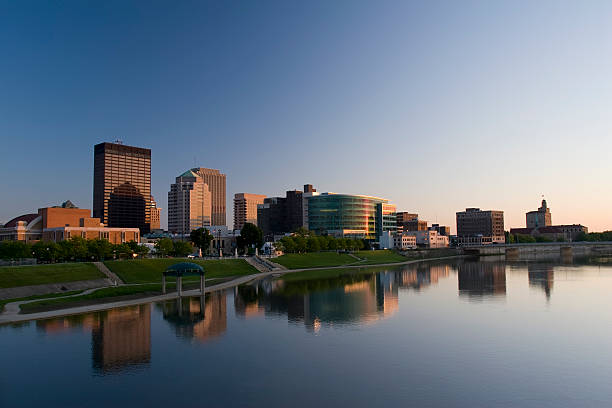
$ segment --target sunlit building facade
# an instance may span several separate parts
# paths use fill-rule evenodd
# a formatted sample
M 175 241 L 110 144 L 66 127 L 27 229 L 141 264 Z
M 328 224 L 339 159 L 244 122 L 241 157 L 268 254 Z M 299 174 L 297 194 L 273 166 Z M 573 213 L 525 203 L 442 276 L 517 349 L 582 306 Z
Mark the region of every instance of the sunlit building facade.
M 386 199 L 371 196 L 328 193 L 322 193 L 308 198 L 308 229 L 318 234 L 327 234 L 336 236 L 362 238 L 375 240 L 385 231 L 396 231 L 395 207 L 389 204 Z

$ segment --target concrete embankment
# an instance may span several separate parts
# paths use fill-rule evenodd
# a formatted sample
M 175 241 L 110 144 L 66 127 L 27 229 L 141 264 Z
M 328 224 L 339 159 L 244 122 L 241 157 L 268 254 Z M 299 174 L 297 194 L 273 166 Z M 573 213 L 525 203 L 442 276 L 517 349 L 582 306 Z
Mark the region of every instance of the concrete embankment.
M 11 299 L 31 296 L 79 290 L 84 290 L 94 288 L 101 288 L 115 285 L 110 279 L 96 279 L 94 280 L 77 281 L 71 282 L 57 283 L 16 287 L 0 289 L 0 299 Z

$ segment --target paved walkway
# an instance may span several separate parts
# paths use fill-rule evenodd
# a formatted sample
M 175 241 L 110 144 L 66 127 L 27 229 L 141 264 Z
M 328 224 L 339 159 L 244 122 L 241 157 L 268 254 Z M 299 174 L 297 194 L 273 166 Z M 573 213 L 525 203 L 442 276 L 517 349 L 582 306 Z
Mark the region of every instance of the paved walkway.
M 93 262 L 93 264 L 97 267 L 99 271 L 103 273 L 113 282 L 115 286 L 124 284 L 125 283 L 102 262 Z
M 105 310 L 120 307 L 136 305 L 178 298 L 177 292 L 172 292 L 164 295 L 91 305 L 29 314 L 19 314 L 19 305 L 42 300 L 40 299 L 25 301 L 15 302 L 5 305 L 5 312 L 0 315 L 0 325 L 10 323 L 72 315 Z M 396 263 L 390 263 L 374 265 L 350 265 L 319 267 L 288 270 L 278 270 L 256 274 L 239 277 L 232 280 L 205 288 L 205 293 L 226 289 L 270 276 L 279 276 L 290 273 L 296 273 L 305 271 L 339 269 L 355 269 L 367 267 L 373 267 L 398 266 L 416 263 L 457 258 L 463 257 L 462 255 L 448 257 L 412 260 Z M 183 291 L 183 296 L 197 296 L 201 294 L 199 289 Z M 69 297 L 82 295 L 86 293 L 70 296 Z M 92 289 L 89 293 L 96 290 Z

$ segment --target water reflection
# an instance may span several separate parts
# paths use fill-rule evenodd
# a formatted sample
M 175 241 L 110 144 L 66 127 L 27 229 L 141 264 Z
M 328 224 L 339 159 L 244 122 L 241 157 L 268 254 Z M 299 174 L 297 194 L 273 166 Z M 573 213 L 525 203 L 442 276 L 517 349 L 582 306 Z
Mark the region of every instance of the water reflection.
M 532 287 L 541 288 L 545 293 L 547 299 L 550 299 L 551 293 L 553 287 L 554 281 L 554 267 L 551 265 L 541 264 L 537 264 L 533 263 L 528 265 L 528 273 L 529 285 Z
M 235 288 L 234 292 L 234 304 L 236 315 L 242 318 L 266 315 L 286 315 L 290 322 L 302 324 L 310 331 L 318 331 L 323 324 L 329 325 L 360 324 L 372 322 L 393 315 L 399 308 L 399 289 L 419 290 L 432 284 L 436 284 L 441 278 L 449 276 L 450 267 L 446 265 L 407 265 L 400 268 L 375 272 L 365 270 L 359 271 L 350 271 L 331 278 L 326 278 L 324 273 L 318 280 L 308 276 L 300 281 L 300 274 L 291 275 L 278 279 L 267 279 Z
M 490 296 L 506 296 L 506 264 L 496 262 L 472 261 L 458 262 L 457 269 L 459 295 L 474 299 Z
M 162 310 L 164 320 L 168 322 L 174 329 L 177 337 L 204 342 L 222 335 L 227 331 L 227 324 L 226 295 L 224 291 L 220 291 L 207 294 L 206 296 L 181 298 L 157 304 L 157 307 Z
M 37 329 L 47 334 L 56 334 L 78 329 L 91 333 L 92 364 L 94 371 L 103 374 L 118 372 L 128 368 L 133 368 L 149 364 L 151 357 L 151 311 L 150 304 L 108 310 L 103 312 L 57 318 L 56 319 L 42 320 L 36 322 Z

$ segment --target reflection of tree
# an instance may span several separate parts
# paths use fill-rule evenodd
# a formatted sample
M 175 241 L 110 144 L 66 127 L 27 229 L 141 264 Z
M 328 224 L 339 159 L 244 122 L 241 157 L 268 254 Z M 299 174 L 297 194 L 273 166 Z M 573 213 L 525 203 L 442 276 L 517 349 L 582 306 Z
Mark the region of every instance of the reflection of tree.
M 377 273 L 366 270 L 342 272 L 333 278 L 317 279 L 305 274 L 305 279 L 299 281 L 295 275 L 285 280 L 265 280 L 237 288 L 235 292 L 236 314 L 243 316 L 249 316 L 246 312 L 250 305 L 256 305 L 258 311 L 276 315 L 287 315 L 289 321 L 304 323 L 309 329 L 318 330 L 322 323 L 334 324 L 373 321 L 398 310 L 398 277 L 396 271 L 385 271 Z
M 471 261 L 467 261 L 458 264 L 458 289 L 460 295 L 466 295 L 472 297 L 480 297 L 490 295 L 506 295 L 506 285 L 505 264 Z
M 529 282 L 530 286 L 537 287 L 541 288 L 545 293 L 547 298 L 550 298 L 554 282 L 554 270 L 553 266 L 549 265 L 536 264 L 532 263 L 528 265 L 528 274 Z
M 111 192 L 108 204 L 108 227 L 139 228 L 144 231 L 148 231 L 146 224 L 146 205 L 147 201 L 137 188 L 128 182 L 117 187 Z
M 226 296 L 224 291 L 209 293 L 205 297 L 191 297 L 179 298 L 159 304 L 158 305 L 162 310 L 164 319 L 175 329 L 177 337 L 201 341 L 205 341 L 223 334 L 227 329 Z

